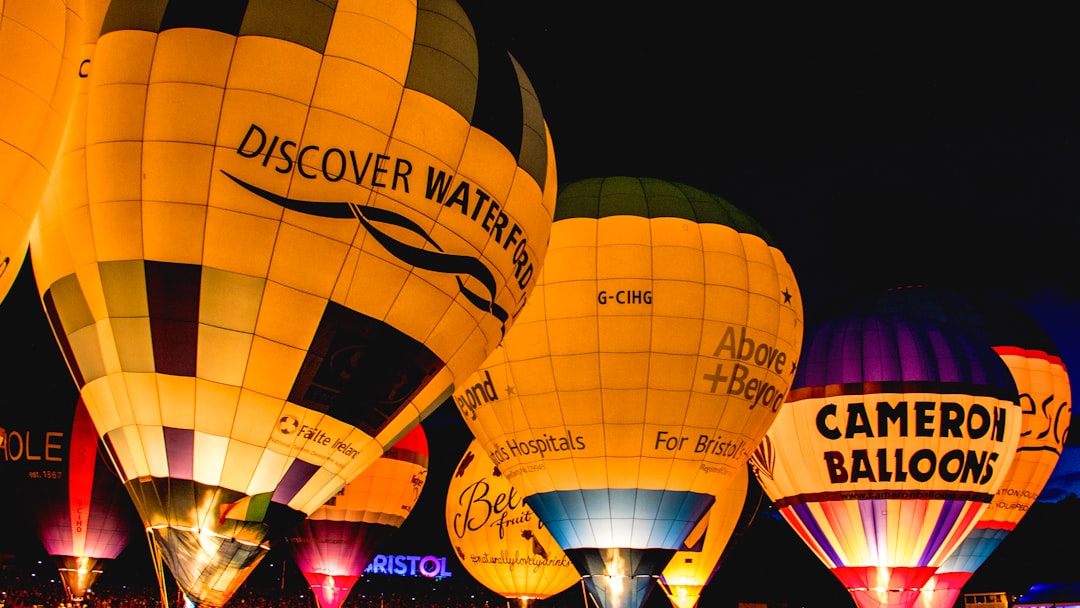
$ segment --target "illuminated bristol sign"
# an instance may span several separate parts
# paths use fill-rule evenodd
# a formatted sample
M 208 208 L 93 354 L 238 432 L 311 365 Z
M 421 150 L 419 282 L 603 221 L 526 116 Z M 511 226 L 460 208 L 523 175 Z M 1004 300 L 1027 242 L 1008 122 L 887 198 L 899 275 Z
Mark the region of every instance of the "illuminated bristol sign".
M 450 578 L 453 574 L 447 570 L 447 557 L 425 556 L 376 554 L 363 572 L 367 574 L 378 574 L 402 576 L 421 576 L 429 578 Z

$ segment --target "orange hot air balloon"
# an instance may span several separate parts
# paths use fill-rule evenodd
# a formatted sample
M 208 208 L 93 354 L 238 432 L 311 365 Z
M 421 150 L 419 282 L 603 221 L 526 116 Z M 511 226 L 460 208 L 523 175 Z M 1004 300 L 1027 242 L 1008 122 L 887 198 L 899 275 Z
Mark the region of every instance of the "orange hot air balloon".
M 557 180 L 551 142 L 534 90 L 519 65 L 502 50 L 491 56 L 463 10 L 452 1 L 364 3 L 111 3 L 106 13 L 86 81 L 85 101 L 76 107 L 30 245 L 37 287 L 74 379 L 142 517 L 153 548 L 192 605 L 221 606 L 233 595 L 270 546 L 375 461 L 426 414 L 450 385 L 473 372 L 512 324 L 546 251 Z
M 1031 508 L 1055 468 L 1067 437 L 1071 416 L 1071 388 L 1067 372 L 1056 345 L 1034 319 L 1000 294 L 988 291 L 952 289 L 939 287 L 910 287 L 890 290 L 859 305 L 863 308 L 887 313 L 922 317 L 949 324 L 988 343 L 1006 364 L 1017 386 L 1022 410 L 1022 429 L 1016 454 L 997 494 L 963 542 L 937 570 L 925 587 L 918 604 L 919 608 L 952 608 L 959 599 L 965 584 Z
M 74 408 L 39 407 L 21 416 L 22 422 L 10 424 L 9 441 L 0 443 L 4 467 L 18 472 L 6 487 L 28 511 L 36 536 L 57 567 L 68 601 L 81 602 L 106 568 L 127 546 L 131 536 L 139 531 L 137 514 L 122 484 L 99 451 L 100 439 L 83 404 L 80 400 Z
M 519 606 L 529 606 L 568 589 L 580 580 L 580 574 L 540 520 L 482 449 L 477 441 L 473 440 L 461 458 L 451 478 L 446 497 L 446 524 L 451 543 L 460 561 L 471 576 L 487 588 L 503 597 L 516 600 Z
M 722 491 L 740 472 L 781 406 L 797 363 L 802 339 L 802 304 L 794 275 L 780 250 L 757 222 L 719 197 L 685 185 L 647 178 L 614 177 L 584 180 L 560 187 L 548 255 L 532 296 L 501 345 L 469 382 L 458 386 L 453 397 L 469 429 L 574 562 L 595 601 L 605 608 L 642 606 L 668 562 Z
M 346 598 L 372 558 L 399 529 L 417 502 L 427 477 L 429 456 L 426 435 L 422 426 L 417 425 L 382 456 L 338 493 L 299 524 L 286 538 L 291 555 L 311 587 L 320 608 L 338 608 Z
M 660 586 L 675 608 L 694 608 L 699 604 L 702 592 L 721 566 L 737 530 L 748 526 L 756 514 L 763 495 L 757 483 L 749 483 L 749 468 L 745 466 L 734 482 L 716 496 L 716 501 L 684 542 L 684 547 L 679 550 L 665 567 L 660 578 Z
M 751 460 L 756 476 L 787 522 L 852 595 L 859 607 L 913 607 L 923 586 L 969 533 L 1000 487 L 1013 460 L 1020 436 L 1021 416 L 1015 384 L 1001 359 L 986 345 L 955 329 L 923 319 L 854 314 L 824 323 L 809 336 L 788 399 Z
M 30 231 L 57 152 L 74 93 L 79 72 L 76 62 L 83 26 L 83 0 L 0 0 L 0 114 L 3 118 L 0 122 L 0 301 L 9 292 L 26 255 Z

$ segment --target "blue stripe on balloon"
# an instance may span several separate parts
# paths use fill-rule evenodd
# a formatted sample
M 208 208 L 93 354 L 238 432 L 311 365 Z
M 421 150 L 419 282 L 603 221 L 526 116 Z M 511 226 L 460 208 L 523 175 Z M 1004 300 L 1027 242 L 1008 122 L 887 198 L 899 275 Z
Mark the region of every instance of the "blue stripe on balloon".
M 641 489 L 600 489 L 559 491 L 535 494 L 526 498 L 526 502 L 564 550 L 576 548 L 652 548 L 677 550 L 694 526 L 707 512 L 716 498 L 711 495 L 691 492 Z

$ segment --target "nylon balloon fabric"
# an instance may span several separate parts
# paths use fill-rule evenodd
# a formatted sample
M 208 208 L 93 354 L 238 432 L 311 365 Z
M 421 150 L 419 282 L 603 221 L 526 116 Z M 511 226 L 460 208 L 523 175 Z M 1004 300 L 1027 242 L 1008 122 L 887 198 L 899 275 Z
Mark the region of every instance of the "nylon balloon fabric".
M 951 608 L 959 599 L 965 584 L 1023 518 L 1034 504 L 1060 458 L 1069 431 L 1071 416 L 1071 389 L 1068 374 L 1057 347 L 1043 328 L 1003 293 L 996 290 L 959 289 L 929 286 L 916 286 L 891 289 L 864 299 L 855 306 L 859 309 L 928 319 L 947 324 L 989 344 L 1005 363 L 1017 385 L 1023 415 L 1020 441 L 1013 461 L 999 490 L 973 529 L 956 550 L 937 570 L 925 587 L 918 604 L 919 608 Z
M 968 535 L 1001 486 L 1019 443 L 1022 416 L 1015 384 L 1004 363 L 988 345 L 938 322 L 886 315 L 854 314 L 826 322 L 810 334 L 787 401 L 750 461 L 756 476 L 789 525 L 846 588 L 860 608 L 911 607 L 918 600 L 922 587 Z
M 410 430 L 494 349 L 530 292 L 547 245 L 556 191 L 555 154 L 536 94 L 523 69 L 504 51 L 492 53 L 459 4 L 446 0 L 340 3 L 303 0 L 203 2 L 110 2 L 79 88 L 61 151 L 30 242 L 35 278 L 56 337 L 96 426 L 118 464 L 155 549 L 192 605 L 223 606 L 277 539 L 326 502 Z
M 726 200 L 687 185 L 649 178 L 609 177 L 574 182 L 560 188 L 549 250 L 536 289 L 502 344 L 471 379 L 454 391 L 455 403 L 476 438 L 575 563 L 596 603 L 605 608 L 642 606 L 665 566 L 715 500 L 715 494 L 735 479 L 780 408 L 798 361 L 803 329 L 802 302 L 794 275 L 783 254 L 760 224 Z

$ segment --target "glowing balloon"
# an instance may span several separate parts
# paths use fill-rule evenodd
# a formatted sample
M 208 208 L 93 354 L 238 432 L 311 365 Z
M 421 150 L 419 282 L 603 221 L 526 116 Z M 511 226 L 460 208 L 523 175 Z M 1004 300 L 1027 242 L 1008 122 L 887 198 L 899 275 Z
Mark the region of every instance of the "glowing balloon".
M 291 555 L 310 585 L 320 608 L 338 608 L 346 598 L 372 558 L 398 530 L 412 511 L 422 491 L 428 472 L 428 445 L 423 426 L 417 425 L 339 493 L 305 519 L 286 538 Z
M 744 467 L 735 482 L 716 496 L 716 501 L 684 542 L 684 546 L 674 555 L 663 571 L 659 582 L 666 596 L 676 608 L 693 608 L 698 605 L 702 593 L 722 564 L 722 558 L 728 549 L 739 524 L 748 525 L 757 511 L 761 496 L 761 490 L 751 491 L 759 485 L 749 483 L 748 467 Z
M 34 219 L 58 149 L 78 77 L 78 67 L 74 62 L 82 33 L 82 0 L 0 0 L 0 146 L 0 301 L 8 293 L 26 256 L 30 227 Z
M 453 397 L 469 428 L 487 453 L 520 492 L 573 561 L 598 603 L 606 608 L 642 605 L 666 564 L 721 491 L 736 478 L 783 403 L 800 351 L 803 327 L 802 304 L 794 275 L 783 255 L 759 224 L 721 198 L 688 186 L 652 179 L 618 177 L 583 180 L 560 189 L 547 257 L 533 293 L 507 338 L 469 382 L 458 386 Z
M 896 316 L 851 315 L 825 323 L 809 337 L 787 401 L 750 461 L 763 488 L 788 523 L 853 596 L 858 607 L 913 607 L 921 588 L 970 531 L 1000 487 L 1013 460 L 1022 425 L 1015 384 L 1001 359 L 986 345 L 944 325 Z
M 121 482 L 99 453 L 99 437 L 81 400 L 74 409 L 43 408 L 28 422 L 12 424 L 0 443 L 4 464 L 19 471 L 19 478 L 6 485 L 8 492 L 26 507 L 38 539 L 57 566 L 68 600 L 81 602 L 109 563 L 125 549 L 132 535 L 139 531 L 137 514 Z
M 451 478 L 446 497 L 446 525 L 451 543 L 460 561 L 473 578 L 490 590 L 508 599 L 515 599 L 523 607 L 565 591 L 580 580 L 580 574 L 540 520 L 482 449 L 477 441 L 473 440 L 460 460 Z
M 269 549 L 269 540 L 282 536 L 364 470 L 427 413 L 409 403 L 434 404 L 455 380 L 471 374 L 498 343 L 533 286 L 538 263 L 544 256 L 554 205 L 556 174 L 551 142 L 535 93 L 520 67 L 507 54 L 481 55 L 468 15 L 453 1 L 392 1 L 373 3 L 247 2 L 243 3 L 119 2 L 110 3 L 88 73 L 86 99 L 75 113 L 31 242 L 34 272 L 45 308 L 91 416 L 117 462 L 155 548 L 191 604 L 219 606 L 227 601 Z
M 1038 323 L 1020 308 L 995 293 L 932 287 L 915 287 L 890 290 L 861 305 L 880 312 L 929 318 L 952 326 L 990 344 L 1006 364 L 1017 386 L 1023 415 L 1020 439 L 1012 465 L 1005 473 L 1001 487 L 970 533 L 927 583 L 918 605 L 925 608 L 952 608 L 959 600 L 964 585 L 1031 508 L 1056 466 L 1068 434 L 1071 416 L 1071 390 L 1067 372 L 1055 345 Z

